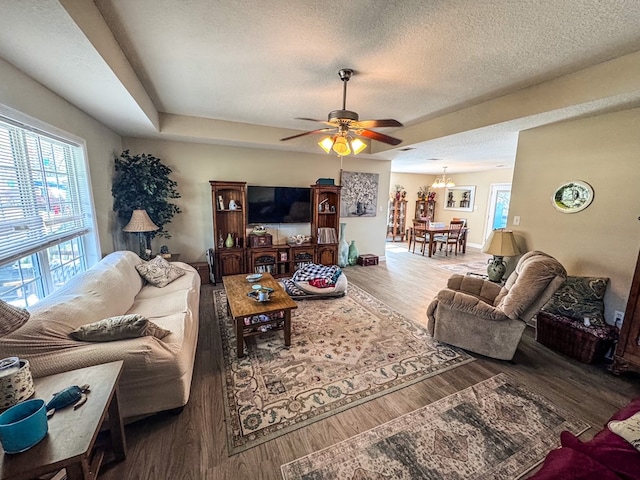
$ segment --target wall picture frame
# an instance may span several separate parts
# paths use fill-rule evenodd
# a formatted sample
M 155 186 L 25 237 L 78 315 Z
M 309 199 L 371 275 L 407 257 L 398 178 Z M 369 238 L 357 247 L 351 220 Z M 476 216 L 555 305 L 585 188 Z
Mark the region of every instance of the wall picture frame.
M 444 204 L 443 209 L 446 210 L 463 211 L 472 212 L 474 209 L 476 186 L 456 186 L 454 187 L 445 187 Z
M 552 203 L 555 209 L 563 213 L 577 213 L 587 208 L 592 203 L 594 195 L 593 188 L 586 182 L 577 180 L 565 183 L 556 188 L 551 198 Z
M 378 192 L 379 174 L 375 173 L 355 172 L 341 171 L 341 194 L 340 217 L 375 217 L 377 210 L 377 198 Z

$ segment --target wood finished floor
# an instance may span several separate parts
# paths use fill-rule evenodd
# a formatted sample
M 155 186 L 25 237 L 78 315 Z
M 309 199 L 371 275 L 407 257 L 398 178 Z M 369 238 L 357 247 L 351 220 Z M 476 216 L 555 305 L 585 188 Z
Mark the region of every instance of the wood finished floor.
M 594 426 L 580 438 L 588 439 L 603 426 L 612 413 L 640 394 L 640 384 L 638 375 L 628 374 L 617 377 L 607 372 L 604 366 L 585 365 L 553 352 L 535 341 L 533 328 L 527 328 L 513 362 L 506 362 L 480 357 L 475 361 L 348 410 L 231 457 L 227 453 L 221 381 L 220 341 L 212 307 L 212 291 L 220 286 L 204 285 L 201 291 L 200 314 L 200 329 L 190 401 L 180 415 L 160 414 L 126 426 L 128 457 L 124 462 L 112 465 L 100 473 L 100 480 L 151 479 L 230 479 L 280 479 L 280 465 L 348 438 L 502 372 L 506 372 L 524 385 L 541 393 L 557 405 L 573 413 Z M 364 267 L 356 266 L 344 269 L 349 281 L 359 286 L 416 322 L 426 325 L 426 309 L 431 300 L 444 285 L 451 272 L 438 267 L 444 264 L 484 261 L 489 257 L 470 247 L 465 254 L 429 258 L 407 252 L 405 244 L 390 242 L 387 246 L 386 261 L 377 266 Z

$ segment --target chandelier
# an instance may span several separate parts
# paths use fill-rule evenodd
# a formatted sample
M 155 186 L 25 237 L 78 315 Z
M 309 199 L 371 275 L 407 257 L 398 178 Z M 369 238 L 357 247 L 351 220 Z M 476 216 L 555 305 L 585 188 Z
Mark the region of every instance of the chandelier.
M 446 171 L 447 167 L 443 167 L 443 173 L 442 177 L 436 177 L 436 178 L 431 186 L 433 188 L 453 187 L 456 185 L 455 184 L 451 179 L 446 177 Z
M 338 156 L 347 156 L 350 154 L 356 155 L 361 152 L 367 147 L 366 143 L 358 138 L 353 138 L 349 135 L 337 133 L 332 137 L 326 137 L 317 144 L 327 153 L 330 153 L 332 149 Z

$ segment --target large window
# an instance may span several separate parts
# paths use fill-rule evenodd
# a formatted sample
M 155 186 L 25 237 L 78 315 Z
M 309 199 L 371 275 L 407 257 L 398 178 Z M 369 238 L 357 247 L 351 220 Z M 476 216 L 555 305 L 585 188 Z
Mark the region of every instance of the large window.
M 94 256 L 97 242 L 89 180 L 83 145 L 75 139 L 66 138 L 58 132 L 53 133 L 0 114 L 0 298 L 12 304 L 25 307 L 32 305 L 87 267 L 87 252 Z

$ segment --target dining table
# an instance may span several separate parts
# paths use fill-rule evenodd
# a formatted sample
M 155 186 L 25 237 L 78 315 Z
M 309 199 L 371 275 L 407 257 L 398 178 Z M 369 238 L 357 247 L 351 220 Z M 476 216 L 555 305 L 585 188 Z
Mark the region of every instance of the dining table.
M 449 225 L 441 226 L 436 226 L 425 223 L 423 224 L 419 224 L 412 226 L 413 230 L 409 236 L 409 249 L 411 246 L 411 242 L 417 234 L 429 234 L 428 247 L 428 257 L 432 257 L 435 249 L 435 245 L 434 236 L 440 234 L 448 234 L 450 230 Z M 462 253 L 466 253 L 466 248 L 468 228 L 463 226 L 460 233 L 462 240 L 461 246 L 462 248 Z

